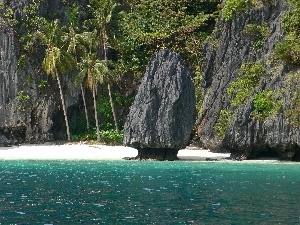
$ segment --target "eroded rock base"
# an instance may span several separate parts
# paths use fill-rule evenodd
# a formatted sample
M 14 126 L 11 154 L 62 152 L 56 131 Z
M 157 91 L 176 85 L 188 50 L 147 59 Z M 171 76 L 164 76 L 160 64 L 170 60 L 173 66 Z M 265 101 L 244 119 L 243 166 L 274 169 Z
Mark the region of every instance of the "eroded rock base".
M 25 142 L 26 132 L 26 127 L 22 125 L 21 126 L 7 127 L 0 127 L 0 147 L 5 147 L 10 146 L 16 144 Z
M 138 155 L 134 158 L 137 160 L 150 160 L 167 161 L 171 161 L 178 160 L 178 159 L 177 155 L 179 150 L 178 149 L 160 148 L 146 148 L 142 149 L 138 149 Z

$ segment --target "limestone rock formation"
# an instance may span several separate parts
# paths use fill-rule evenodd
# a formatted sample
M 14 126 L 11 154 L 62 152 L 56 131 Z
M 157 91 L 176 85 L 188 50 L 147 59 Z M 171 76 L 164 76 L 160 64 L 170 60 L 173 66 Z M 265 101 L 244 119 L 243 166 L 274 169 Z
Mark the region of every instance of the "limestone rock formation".
M 296 84 L 292 85 L 286 82 L 288 77 L 291 72 L 295 73 L 300 68 L 294 67 L 290 67 L 281 62 L 274 62 L 274 49 L 277 42 L 283 39 L 284 35 L 281 20 L 284 14 L 288 10 L 286 1 L 274 1 L 265 3 L 259 7 L 252 8 L 249 12 L 236 15 L 231 21 L 226 22 L 221 19 L 217 22 L 215 34 L 204 46 L 204 58 L 201 66 L 204 72 L 202 93 L 203 103 L 203 111 L 199 116 L 197 122 L 197 130 L 199 137 L 199 144 L 201 147 L 225 151 L 231 151 L 234 157 L 254 158 L 261 156 L 276 156 L 286 159 L 299 160 L 300 147 L 300 131 L 299 127 L 289 125 L 289 120 L 285 112 L 291 108 L 291 93 L 295 92 Z M 236 80 L 239 75 L 237 71 L 244 62 L 258 62 L 265 67 L 266 72 L 248 100 L 246 104 L 243 104 L 232 111 L 232 119 L 226 128 L 224 126 L 225 133 L 225 137 L 220 137 L 217 133 L 215 128 L 219 118 L 221 110 L 230 109 L 230 100 L 227 93 L 227 89 L 230 83 Z M 253 98 L 253 94 L 260 93 L 264 90 L 270 90 L 275 93 L 286 90 L 280 100 L 283 104 L 282 111 L 272 115 L 262 120 L 258 119 L 253 116 L 254 109 Z M 268 31 L 259 41 L 255 35 L 247 33 L 246 28 L 254 24 L 259 28 L 266 27 Z
M 25 68 L 18 67 L 18 41 L 15 34 L 8 24 L 3 24 L 0 28 L 0 146 L 13 144 L 28 141 L 39 141 L 51 140 L 56 133 L 64 124 L 58 88 L 56 82 L 44 73 L 42 69 L 35 66 L 34 64 L 41 65 L 41 58 L 35 57 L 34 61 L 28 61 Z M 63 87 L 67 106 L 69 109 L 69 114 L 74 114 L 71 109 L 75 109 L 79 102 L 80 92 L 79 88 L 75 87 L 73 81 L 66 77 L 62 77 Z M 16 14 L 20 15 L 22 10 L 27 1 L 24 0 L 20 1 L 10 1 L 11 7 L 15 10 Z M 46 14 L 53 5 L 58 5 L 58 1 L 52 1 L 53 4 L 45 4 L 41 13 Z M 17 98 L 22 95 L 25 98 Z M 43 83 L 46 85 L 39 85 Z
M 128 115 L 124 129 L 124 145 L 133 147 L 139 150 L 137 158 L 144 159 L 148 158 L 162 160 L 172 160 L 177 159 L 178 150 L 184 148 L 188 145 L 190 139 L 190 135 L 194 125 L 196 116 L 195 99 L 195 90 L 191 78 L 191 72 L 184 64 L 184 62 L 180 55 L 168 50 L 161 50 L 152 56 L 149 63 L 133 104 Z

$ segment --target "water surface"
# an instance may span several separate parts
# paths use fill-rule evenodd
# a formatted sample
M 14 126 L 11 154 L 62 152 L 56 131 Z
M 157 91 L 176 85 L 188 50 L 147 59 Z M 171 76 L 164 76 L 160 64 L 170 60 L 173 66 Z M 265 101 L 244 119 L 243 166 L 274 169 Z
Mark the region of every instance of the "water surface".
M 284 163 L 261 164 L 222 162 L 189 162 L 101 161 L 35 161 L 1 160 L 0 165 L 0 224 L 300 224 L 300 181 L 299 170 L 300 164 Z

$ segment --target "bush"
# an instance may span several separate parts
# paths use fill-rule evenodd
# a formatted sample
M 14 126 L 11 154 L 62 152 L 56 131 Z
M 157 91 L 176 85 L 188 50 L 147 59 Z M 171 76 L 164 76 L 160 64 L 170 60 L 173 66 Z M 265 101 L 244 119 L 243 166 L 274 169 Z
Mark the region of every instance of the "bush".
M 245 12 L 247 8 L 247 6 L 249 6 L 251 2 L 251 0 L 227 0 L 224 7 L 221 12 L 222 18 L 226 21 L 227 21 L 231 20 L 234 16 L 234 15 L 238 13 Z
M 282 20 L 284 30 L 286 34 L 286 38 L 282 41 L 277 44 L 274 51 L 276 56 L 280 59 L 284 61 L 289 64 L 296 64 L 300 65 L 300 2 L 297 0 L 290 0 L 290 2 L 293 5 L 289 11 L 287 12 Z
M 263 45 L 264 40 L 268 37 L 269 37 L 271 32 L 266 23 L 264 23 L 261 25 L 260 25 L 253 23 L 248 23 L 244 31 L 244 33 L 251 36 L 254 40 L 254 47 L 257 48 L 261 48 Z
M 123 142 L 124 133 L 123 131 L 115 132 L 117 131 L 112 129 L 110 130 L 101 130 L 100 133 L 100 139 L 103 143 L 111 145 L 121 145 Z M 88 132 L 80 137 L 80 140 L 86 141 L 90 141 L 97 140 L 97 132 L 95 128 L 91 130 L 93 131 Z
M 231 99 L 231 105 L 237 107 L 247 102 L 253 90 L 258 84 L 260 79 L 265 73 L 266 72 L 264 67 L 260 64 L 256 62 L 254 63 L 244 63 L 238 71 L 238 74 L 242 75 L 235 81 L 231 82 L 228 88 L 227 87 L 227 92 L 229 96 Z
M 274 50 L 275 55 L 280 59 L 284 61 L 289 64 L 300 64 L 300 39 L 295 38 L 291 38 L 282 41 L 277 44 Z
M 225 137 L 226 131 L 226 130 L 228 126 L 232 120 L 233 118 L 233 114 L 231 110 L 221 110 L 219 117 L 214 127 L 215 130 L 218 136 L 223 139 Z
M 285 15 L 282 20 L 284 31 L 288 34 L 296 32 L 295 33 L 298 37 L 300 33 L 300 2 L 297 0 L 290 0 L 293 6 L 291 7 L 292 9 L 288 11 Z
M 124 135 L 123 131 L 117 132 L 114 130 L 110 130 L 106 131 L 100 131 L 100 133 L 101 141 L 102 141 L 107 144 L 114 145 L 119 145 L 123 143 L 123 139 Z
M 257 119 L 264 119 L 268 117 L 273 112 L 275 99 L 274 92 L 271 90 L 263 90 L 262 92 L 254 95 L 253 102 L 254 106 L 254 110 L 252 113 L 253 116 Z
M 287 74 L 286 81 L 286 86 L 288 87 L 285 91 L 288 93 L 289 97 L 289 104 L 290 102 L 289 108 L 284 110 L 284 112 L 288 119 L 288 124 L 295 127 L 300 127 L 300 118 L 299 114 L 300 110 L 300 89 L 298 88 L 300 84 L 300 72 L 295 72 L 297 73 L 293 73 Z
M 231 20 L 234 16 L 238 13 L 246 12 L 247 9 L 249 9 L 249 7 L 257 7 L 261 6 L 266 3 L 269 4 L 274 4 L 274 0 L 226 0 L 224 7 L 221 12 L 222 18 L 227 21 Z M 296 1 L 298 0 L 294 0 L 292 1 Z
M 17 109 L 21 111 L 24 111 L 30 107 L 30 98 L 31 100 L 30 95 L 23 91 L 19 91 L 16 97 L 16 98 L 18 101 L 18 105 Z

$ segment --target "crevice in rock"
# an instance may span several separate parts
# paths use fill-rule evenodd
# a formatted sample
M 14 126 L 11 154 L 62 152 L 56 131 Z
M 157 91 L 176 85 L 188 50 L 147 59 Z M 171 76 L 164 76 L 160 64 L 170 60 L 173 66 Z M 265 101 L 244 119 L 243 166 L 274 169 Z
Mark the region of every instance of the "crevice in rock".
M 292 160 L 292 161 L 299 162 L 300 162 L 300 148 L 297 152 L 296 150 L 296 153 L 293 155 Z
M 63 128 L 65 128 L 64 121 L 63 111 L 60 109 L 53 114 L 52 120 L 53 124 L 51 128 L 50 133 L 52 133 L 55 140 L 66 140 L 67 137 L 66 136 L 65 132 L 63 132 Z
M 282 157 L 279 153 L 279 152 L 272 148 L 267 148 L 269 149 L 261 150 L 254 151 L 249 155 L 248 159 L 281 159 Z

